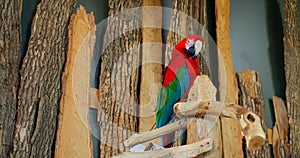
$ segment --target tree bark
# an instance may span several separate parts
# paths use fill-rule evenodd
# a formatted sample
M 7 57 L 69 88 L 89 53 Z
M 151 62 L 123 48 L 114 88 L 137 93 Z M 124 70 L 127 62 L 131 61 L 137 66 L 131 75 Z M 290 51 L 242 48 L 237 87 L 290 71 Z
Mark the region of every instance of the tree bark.
M 267 129 L 266 124 L 266 122 L 265 107 L 260 80 L 260 78 L 257 72 L 250 70 L 245 70 L 241 73 L 237 73 L 237 77 L 239 88 L 239 105 L 241 105 L 245 107 L 260 117 L 262 127 L 266 134 Z M 258 157 L 263 158 L 269 158 L 270 156 L 270 150 L 268 145 L 267 138 L 265 143 L 260 150 L 255 151 L 251 151 L 247 149 L 246 149 L 245 153 L 247 158 L 250 157 L 254 158 Z
M 290 151 L 291 157 L 300 157 L 300 152 L 299 148 L 300 144 L 299 138 L 300 140 L 300 118 L 299 114 L 300 108 L 300 66 L 300 47 L 299 36 L 298 15 L 298 11 L 297 0 L 285 0 L 284 3 L 284 60 L 285 64 L 286 86 L 286 95 L 288 114 L 290 129 L 289 133 L 289 137 Z
M 117 154 L 125 150 L 123 143 L 128 137 L 138 131 L 138 90 L 140 74 L 139 70 L 141 55 L 141 49 L 140 45 L 142 40 L 140 27 L 142 19 L 141 18 L 142 10 L 131 10 L 124 12 L 127 9 L 143 6 L 141 0 L 133 1 L 113 0 L 109 0 L 109 15 L 110 17 L 107 22 L 107 27 L 102 55 L 101 58 L 101 67 L 99 88 L 100 90 L 100 106 L 98 111 L 100 131 L 100 157 L 109 157 Z
M 90 86 L 90 76 L 91 60 L 96 37 L 95 36 L 96 26 L 94 22 L 94 17 L 93 13 L 87 14 L 83 6 L 80 6 L 75 14 L 72 15 L 69 27 L 68 46 L 68 50 L 64 73 L 62 79 L 62 96 L 60 102 L 58 125 L 56 138 L 55 158 L 75 157 L 92 158 L 92 143 L 89 122 L 89 106 L 92 101 L 97 99 L 95 98 L 91 98 L 89 94 Z
M 11 157 L 51 157 L 53 149 L 57 120 L 58 107 L 61 94 L 61 79 L 65 58 L 68 32 L 67 29 L 70 14 L 74 8 L 75 2 L 74 0 L 42 0 L 37 9 L 33 22 L 31 30 L 31 35 L 27 52 L 22 65 L 20 89 L 18 95 L 18 102 L 17 117 L 13 147 Z
M 19 83 L 18 67 L 19 67 L 21 51 L 21 23 L 20 19 L 21 11 L 22 0 L 2 0 L 0 3 L 1 16 L 0 17 L 0 73 L 0 142 L 0 157 L 9 157 L 9 153 L 12 149 L 13 135 L 15 123 L 15 118 L 17 106 L 17 95 Z
M 169 65 L 168 64 L 171 58 L 171 54 L 174 47 L 179 42 L 186 36 L 194 34 L 202 35 L 205 40 L 204 49 L 208 56 L 208 37 L 206 27 L 207 27 L 206 12 L 206 0 L 194 1 L 190 1 L 174 0 L 172 8 L 174 9 L 172 17 L 170 24 L 169 31 L 167 39 L 165 55 L 165 65 Z M 199 60 L 199 69 L 201 75 L 209 75 L 209 68 L 208 70 L 209 63 L 205 62 L 203 54 L 198 56 Z

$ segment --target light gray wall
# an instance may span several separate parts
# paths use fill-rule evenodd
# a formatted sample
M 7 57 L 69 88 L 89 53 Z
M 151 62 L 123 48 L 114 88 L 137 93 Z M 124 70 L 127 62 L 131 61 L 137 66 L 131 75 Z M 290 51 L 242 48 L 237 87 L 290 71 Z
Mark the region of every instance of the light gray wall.
M 267 119 L 267 126 L 272 127 L 274 123 L 274 117 L 271 100 L 273 95 L 279 96 L 285 98 L 285 81 L 284 74 L 283 51 L 283 30 L 282 26 L 283 0 L 274 1 L 276 0 L 250 0 L 246 1 L 236 0 L 231 0 L 231 14 L 230 12 L 231 24 L 230 31 L 233 62 L 236 71 L 240 72 L 245 69 L 251 69 L 257 71 L 260 75 L 266 107 Z

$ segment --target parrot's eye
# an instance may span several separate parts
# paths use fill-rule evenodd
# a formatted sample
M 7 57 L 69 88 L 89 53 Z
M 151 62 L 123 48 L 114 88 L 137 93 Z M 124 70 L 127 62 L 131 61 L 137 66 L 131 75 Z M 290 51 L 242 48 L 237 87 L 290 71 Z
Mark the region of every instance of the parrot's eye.
M 187 42 L 190 43 L 192 41 L 188 39 Z

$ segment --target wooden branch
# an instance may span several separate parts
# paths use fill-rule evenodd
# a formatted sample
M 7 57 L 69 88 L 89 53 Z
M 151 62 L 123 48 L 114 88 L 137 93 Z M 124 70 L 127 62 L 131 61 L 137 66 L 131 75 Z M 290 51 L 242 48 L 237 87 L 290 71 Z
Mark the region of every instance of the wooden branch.
M 235 119 L 239 121 L 242 128 L 242 133 L 245 137 L 247 146 L 250 150 L 256 150 L 260 148 L 264 144 L 265 138 L 265 134 L 260 124 L 260 118 L 256 115 L 245 108 L 236 104 L 225 104 L 221 109 L 219 105 L 220 103 L 215 101 L 211 102 L 202 102 L 198 103 L 194 101 L 190 102 L 181 102 L 174 105 L 174 111 L 178 116 L 183 117 L 197 117 L 202 116 L 206 114 L 214 115 L 218 115 L 221 117 L 231 118 Z M 159 137 L 168 133 L 173 132 L 177 130 L 181 127 L 185 127 L 187 124 L 187 122 L 182 120 L 182 121 L 179 125 L 179 121 L 178 121 L 155 130 L 139 134 L 135 134 L 128 139 L 124 143 L 125 147 L 130 147 Z
M 245 137 L 247 146 L 250 150 L 256 150 L 258 149 L 264 144 L 265 140 L 265 134 L 261 126 L 260 122 L 260 118 L 255 114 L 251 112 L 245 108 L 236 104 L 225 104 L 222 109 L 220 106 L 220 102 L 216 102 L 215 101 L 211 102 L 181 102 L 174 105 L 174 111 L 178 116 L 183 117 L 197 117 L 202 116 L 206 114 L 215 115 L 219 115 L 222 117 L 226 117 L 235 119 L 239 120 L 240 124 L 242 128 L 242 133 Z
M 176 158 L 187 157 L 194 157 L 201 154 L 209 151 L 213 149 L 213 140 L 210 138 L 200 141 L 187 145 L 170 148 L 165 149 L 161 150 L 154 150 L 142 152 L 125 152 L 119 155 L 115 156 L 115 158 L 138 158 L 142 157 L 145 158 L 172 157 Z
M 129 147 L 133 146 L 137 144 L 143 143 L 148 141 L 159 137 L 164 135 L 175 131 L 181 128 L 182 127 L 186 127 L 187 123 L 184 119 L 180 121 L 181 122 L 177 121 L 175 122 L 162 127 L 151 131 L 133 135 L 125 141 L 124 142 L 125 147 Z

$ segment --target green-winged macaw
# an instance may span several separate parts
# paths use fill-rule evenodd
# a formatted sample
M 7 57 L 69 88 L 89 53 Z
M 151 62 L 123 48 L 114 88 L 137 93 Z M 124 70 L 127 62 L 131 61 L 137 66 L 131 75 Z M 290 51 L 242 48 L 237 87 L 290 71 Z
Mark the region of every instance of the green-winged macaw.
M 159 128 L 173 121 L 174 112 L 173 107 L 174 104 L 180 101 L 186 101 L 189 91 L 197 75 L 199 75 L 198 61 L 198 57 L 197 57 L 201 50 L 204 43 L 204 41 L 202 37 L 198 35 L 192 35 L 188 36 L 176 45 L 172 52 L 171 59 L 168 65 L 165 69 L 162 87 L 158 95 L 156 107 L 156 128 Z M 174 141 L 175 137 L 174 133 L 165 135 L 161 138 L 161 142 L 164 147 L 169 147 L 173 146 Z M 184 138 L 181 140 L 186 141 L 186 136 L 183 135 Z

